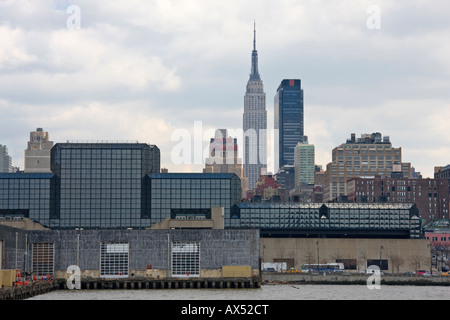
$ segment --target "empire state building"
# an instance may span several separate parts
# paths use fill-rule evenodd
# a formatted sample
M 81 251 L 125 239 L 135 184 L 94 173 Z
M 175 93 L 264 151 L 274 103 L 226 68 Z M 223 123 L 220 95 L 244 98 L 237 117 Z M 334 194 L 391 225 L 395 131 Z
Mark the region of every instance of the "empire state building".
M 258 53 L 256 49 L 256 29 L 254 25 L 254 30 L 253 49 L 251 59 L 251 71 L 249 81 L 248 79 L 244 101 L 243 125 L 244 137 L 244 173 L 248 180 L 248 187 L 250 191 L 254 188 L 261 173 L 265 173 L 267 169 L 267 124 L 266 97 L 263 86 L 263 83 L 260 77 L 258 69 Z

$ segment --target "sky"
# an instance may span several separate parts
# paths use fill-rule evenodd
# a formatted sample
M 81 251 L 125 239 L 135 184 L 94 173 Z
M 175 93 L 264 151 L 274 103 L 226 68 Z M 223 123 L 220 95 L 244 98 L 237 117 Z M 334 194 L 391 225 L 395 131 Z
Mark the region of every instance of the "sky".
M 402 147 L 402 161 L 411 163 L 424 177 L 433 177 L 434 167 L 450 164 L 450 2 L 446 0 L 358 0 L 330 0 L 232 1 L 200 0 L 179 1 L 163 0 L 140 1 L 132 0 L 98 1 L 0 0 L 0 144 L 7 146 L 14 165 L 23 169 L 23 158 L 30 132 L 39 127 L 49 132 L 50 139 L 56 143 L 70 141 L 135 141 L 157 145 L 161 151 L 161 166 L 172 172 L 201 172 L 205 151 L 215 129 L 241 130 L 245 90 L 250 71 L 254 21 L 256 22 L 259 69 L 266 95 L 269 129 L 273 128 L 273 100 L 278 86 L 283 79 L 301 79 L 304 92 L 304 117 L 305 133 L 316 150 L 316 164 L 326 166 L 331 160 L 332 149 L 345 142 L 351 135 L 378 132 L 390 137 L 393 147 Z M 185 147 L 190 140 L 192 148 Z

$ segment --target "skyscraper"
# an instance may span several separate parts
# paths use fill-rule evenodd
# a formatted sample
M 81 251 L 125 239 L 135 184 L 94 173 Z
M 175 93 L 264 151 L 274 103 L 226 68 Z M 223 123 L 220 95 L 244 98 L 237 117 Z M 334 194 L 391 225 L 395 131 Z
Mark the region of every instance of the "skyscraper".
M 246 92 L 244 99 L 243 130 L 244 132 L 244 173 L 248 180 L 248 185 L 249 189 L 253 189 L 261 173 L 265 173 L 267 166 L 267 123 L 266 100 L 263 84 L 258 71 L 258 53 L 256 49 L 256 29 L 254 25 L 254 32 L 253 49 L 251 59 L 251 70 L 250 77 L 247 83 Z
M 304 142 L 299 142 L 295 148 L 295 158 L 294 162 L 295 174 L 295 185 L 298 186 L 302 184 L 314 184 L 315 170 L 315 146 L 312 144 L 308 144 L 307 138 Z
M 303 142 L 304 128 L 303 97 L 303 91 L 301 87 L 301 80 L 297 79 L 284 79 L 278 87 L 274 100 L 274 128 L 278 133 L 278 141 L 275 141 L 275 172 L 281 166 L 294 164 L 294 149 L 298 142 Z
M 48 132 L 44 132 L 42 128 L 37 128 L 36 131 L 30 132 L 30 141 L 28 142 L 28 146 L 25 152 L 25 166 L 24 171 L 27 173 L 50 173 L 50 157 L 51 149 L 54 145 L 53 141 L 49 141 L 49 137 Z
M 203 169 L 203 173 L 235 173 L 241 180 L 242 197 L 246 196 L 248 186 L 248 179 L 244 176 L 244 172 L 242 164 L 242 159 L 238 157 L 238 149 L 237 138 L 228 137 L 228 131 L 225 129 L 218 129 L 216 132 L 215 137 L 210 139 L 209 157 L 205 161 L 205 168 Z
M 11 166 L 12 161 L 10 156 L 8 154 L 8 148 L 4 145 L 0 145 L 0 173 L 11 173 L 12 171 L 12 164 Z

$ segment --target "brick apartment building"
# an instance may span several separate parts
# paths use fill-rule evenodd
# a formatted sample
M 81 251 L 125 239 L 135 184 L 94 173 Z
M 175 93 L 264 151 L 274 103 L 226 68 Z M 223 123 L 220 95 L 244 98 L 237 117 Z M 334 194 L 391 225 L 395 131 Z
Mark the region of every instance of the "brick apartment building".
M 419 211 L 419 217 L 427 221 L 438 219 L 449 219 L 449 189 L 450 180 L 444 179 L 416 179 L 400 178 L 374 176 L 370 177 L 357 177 L 353 178 L 348 181 L 348 202 L 376 202 L 399 203 L 415 203 Z

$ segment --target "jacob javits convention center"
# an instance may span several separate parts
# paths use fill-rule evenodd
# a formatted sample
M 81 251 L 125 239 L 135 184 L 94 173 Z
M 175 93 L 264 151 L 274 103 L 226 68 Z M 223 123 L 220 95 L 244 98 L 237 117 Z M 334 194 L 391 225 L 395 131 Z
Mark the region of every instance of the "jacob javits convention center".
M 241 200 L 241 179 L 234 173 L 161 173 L 159 147 L 141 143 L 73 143 L 56 143 L 51 149 L 49 173 L 0 173 L 0 215 L 3 221 L 0 225 L 0 268 L 5 269 L 18 269 L 38 275 L 49 275 L 59 278 L 66 278 L 68 265 L 79 265 L 83 277 L 102 278 L 144 277 L 219 278 L 232 274 L 239 276 L 261 277 L 261 262 L 285 262 L 289 268 L 301 268 L 302 264 L 311 263 L 308 253 L 315 252 L 320 247 L 320 263 L 346 261 L 346 268 L 354 272 L 362 269 L 360 261 L 379 264 L 382 269 L 389 270 L 393 267 L 389 257 L 398 256 L 405 260 L 420 256 L 427 261 L 430 257 L 429 242 L 421 238 L 417 208 L 414 204 L 376 203 L 310 203 L 288 202 L 250 202 Z M 397 266 L 401 272 L 412 268 L 408 263 Z M 319 258 L 313 254 L 312 263 Z

